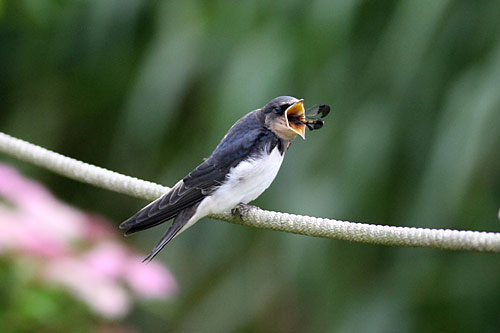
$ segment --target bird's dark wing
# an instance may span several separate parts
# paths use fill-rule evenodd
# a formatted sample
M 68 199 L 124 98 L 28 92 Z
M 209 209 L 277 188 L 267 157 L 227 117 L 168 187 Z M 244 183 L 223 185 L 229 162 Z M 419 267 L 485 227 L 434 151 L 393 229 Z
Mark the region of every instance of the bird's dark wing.
M 168 192 L 158 199 L 153 202 L 125 221 L 120 226 L 121 229 L 128 229 L 124 235 L 130 235 L 142 230 L 150 228 L 173 218 L 183 210 L 199 203 L 205 196 L 210 194 L 224 179 L 226 175 L 223 171 L 217 168 L 207 160 L 200 165 L 187 176 L 179 182 Z

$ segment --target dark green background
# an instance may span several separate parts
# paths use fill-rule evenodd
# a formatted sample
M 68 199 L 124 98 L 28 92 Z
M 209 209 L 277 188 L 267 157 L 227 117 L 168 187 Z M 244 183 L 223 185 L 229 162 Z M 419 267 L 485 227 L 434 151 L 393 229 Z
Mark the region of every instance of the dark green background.
M 388 1 L 253 1 L 33 0 L 0 0 L 0 130 L 78 159 L 144 179 L 172 185 L 208 156 L 229 127 L 241 116 L 282 94 L 304 98 L 307 105 L 329 103 L 333 109 L 323 129 L 294 142 L 272 187 L 255 202 L 263 208 L 315 216 L 391 225 L 500 231 L 497 215 L 500 199 L 500 2 L 426 0 Z M 165 261 L 179 281 L 180 293 L 168 304 L 139 304 L 127 321 L 141 331 L 174 329 L 180 332 L 278 331 L 345 332 L 499 331 L 500 327 L 500 255 L 364 245 L 248 228 L 205 219 L 171 243 L 157 260 Z M 84 210 L 108 216 L 117 225 L 147 202 L 75 182 L 24 163 L 0 156 L 50 188 L 61 199 Z M 161 227 L 125 240 L 148 253 L 165 229 Z

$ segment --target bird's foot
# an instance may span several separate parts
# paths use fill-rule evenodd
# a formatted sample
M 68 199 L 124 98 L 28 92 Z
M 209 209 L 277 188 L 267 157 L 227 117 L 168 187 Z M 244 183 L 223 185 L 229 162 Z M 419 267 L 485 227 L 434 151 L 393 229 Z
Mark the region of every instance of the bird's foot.
M 239 203 L 236 207 L 231 210 L 231 212 L 233 215 L 237 215 L 240 217 L 241 217 L 246 214 L 250 211 L 259 207 L 243 203 Z

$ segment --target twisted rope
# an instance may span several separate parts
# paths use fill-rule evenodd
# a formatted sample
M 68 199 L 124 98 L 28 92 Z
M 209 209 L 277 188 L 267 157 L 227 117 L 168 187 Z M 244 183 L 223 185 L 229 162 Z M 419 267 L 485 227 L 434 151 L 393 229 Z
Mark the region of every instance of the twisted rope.
M 251 209 L 240 217 L 227 213 L 210 216 L 212 218 L 236 224 L 312 236 L 366 243 L 384 245 L 433 248 L 439 249 L 496 252 L 500 252 L 500 233 L 488 232 L 389 226 L 361 223 L 305 216 L 255 209 Z M 0 132 L 0 151 L 11 156 L 47 169 L 61 175 L 106 189 L 148 200 L 154 200 L 170 189 L 151 182 L 127 176 L 73 159 Z

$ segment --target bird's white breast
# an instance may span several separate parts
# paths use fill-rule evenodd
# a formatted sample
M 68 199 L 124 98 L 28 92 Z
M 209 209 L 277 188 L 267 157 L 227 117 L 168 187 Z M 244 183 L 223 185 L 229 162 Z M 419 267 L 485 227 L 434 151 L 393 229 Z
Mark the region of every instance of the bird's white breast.
M 231 169 L 224 183 L 200 204 L 199 211 L 207 211 L 207 214 L 223 212 L 230 210 L 240 203 L 248 203 L 252 201 L 262 194 L 271 184 L 278 172 L 283 160 L 283 156 L 276 146 L 270 154 L 263 152 L 263 154 L 241 162 L 235 167 Z

